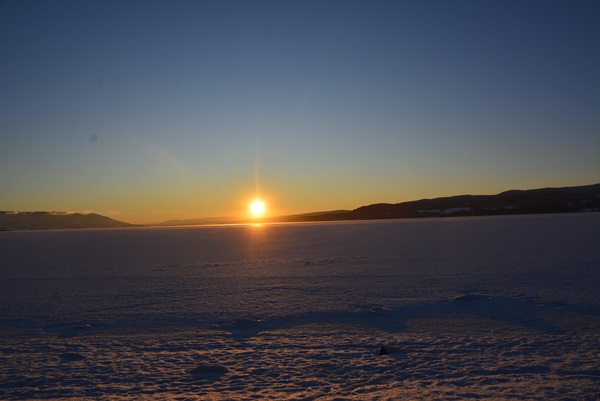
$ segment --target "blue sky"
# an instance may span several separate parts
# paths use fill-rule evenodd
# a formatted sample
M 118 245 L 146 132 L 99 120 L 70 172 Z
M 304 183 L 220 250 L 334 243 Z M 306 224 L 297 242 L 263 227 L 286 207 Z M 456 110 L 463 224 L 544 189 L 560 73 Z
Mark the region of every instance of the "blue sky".
M 256 192 L 266 200 L 271 214 L 350 208 L 377 202 L 398 202 L 442 195 L 495 193 L 510 189 L 600 183 L 600 4 L 596 1 L 9 1 L 0 2 L 0 186 L 0 210 L 49 210 L 92 211 L 130 222 L 153 222 L 174 218 L 241 215 Z

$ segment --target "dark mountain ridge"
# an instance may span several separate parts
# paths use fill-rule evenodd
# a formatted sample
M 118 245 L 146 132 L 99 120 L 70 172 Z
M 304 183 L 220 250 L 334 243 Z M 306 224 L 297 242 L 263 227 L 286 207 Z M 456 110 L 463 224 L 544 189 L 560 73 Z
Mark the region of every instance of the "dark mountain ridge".
M 461 195 L 411 201 L 393 204 L 379 203 L 360 207 L 353 210 L 337 210 L 273 217 L 251 221 L 234 218 L 207 218 L 167 221 L 156 225 L 166 226 L 260 222 L 293 222 L 388 219 L 434 217 L 503 215 L 526 214 L 600 212 L 600 184 L 557 188 L 548 188 L 525 190 L 510 190 L 494 195 Z M 133 227 L 138 226 L 93 213 L 86 214 L 59 212 L 22 212 L 0 211 L 0 231 L 18 230 L 68 229 Z
M 493 195 L 461 195 L 411 201 L 394 204 L 380 203 L 360 207 L 346 213 L 329 214 L 325 213 L 314 216 L 286 216 L 286 221 L 312 221 L 335 220 L 377 219 L 464 216 L 558 213 L 591 212 L 600 211 L 600 184 L 582 186 L 555 188 L 547 188 L 527 190 L 512 190 Z
M 366 206 L 356 209 L 352 213 L 362 218 L 409 217 L 484 215 L 520 214 L 553 213 L 561 213 L 600 210 L 600 184 L 580 187 L 550 188 L 527 190 L 516 190 L 508 191 L 495 195 L 463 195 L 431 199 L 426 199 L 389 205 L 383 210 L 375 205 Z
M 41 211 L 29 212 L 0 211 L 0 230 L 4 231 L 23 230 L 71 229 L 96 228 L 135 227 L 135 225 L 112 219 L 108 217 L 93 213 L 86 214 L 78 213 L 56 212 L 45 212 Z

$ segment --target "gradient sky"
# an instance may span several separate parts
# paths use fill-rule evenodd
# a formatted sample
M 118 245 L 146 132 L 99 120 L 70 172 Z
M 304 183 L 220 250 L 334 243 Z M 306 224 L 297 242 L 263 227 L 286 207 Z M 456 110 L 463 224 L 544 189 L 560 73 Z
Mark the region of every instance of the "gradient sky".
M 600 1 L 442 1 L 204 1 L 10 0 L 0 2 L 0 210 L 91 211 L 129 222 L 151 223 L 169 219 L 241 215 L 257 190 L 268 203 L 271 215 L 351 208 L 378 202 L 394 203 L 423 198 L 462 194 L 494 194 L 505 190 L 600 183 Z

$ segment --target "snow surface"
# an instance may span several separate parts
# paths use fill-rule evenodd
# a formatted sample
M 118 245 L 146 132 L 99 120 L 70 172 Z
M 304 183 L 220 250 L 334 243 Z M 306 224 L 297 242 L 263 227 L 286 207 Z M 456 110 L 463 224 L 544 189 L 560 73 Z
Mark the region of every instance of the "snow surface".
M 600 398 L 600 214 L 591 214 L 397 220 L 393 221 L 80 230 L 0 233 L 0 399 L 146 399 L 159 400 L 316 399 L 331 400 L 354 399 L 446 399 L 594 400 Z M 379 355 L 383 346 L 389 354 Z

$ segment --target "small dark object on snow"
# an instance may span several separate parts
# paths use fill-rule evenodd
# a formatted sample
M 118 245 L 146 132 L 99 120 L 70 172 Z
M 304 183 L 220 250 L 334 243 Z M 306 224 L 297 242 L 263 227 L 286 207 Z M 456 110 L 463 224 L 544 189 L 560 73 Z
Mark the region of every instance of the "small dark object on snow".
M 61 361 L 62 362 L 67 362 L 80 361 L 86 358 L 82 355 L 77 353 L 71 352 L 66 352 L 60 355 Z
M 200 364 L 195 368 L 190 371 L 190 374 L 194 375 L 213 374 L 224 374 L 228 372 L 229 371 L 226 367 L 218 365 L 208 365 Z
M 384 355 L 388 354 L 388 350 L 384 347 L 381 347 L 380 352 L 379 350 L 379 355 Z

